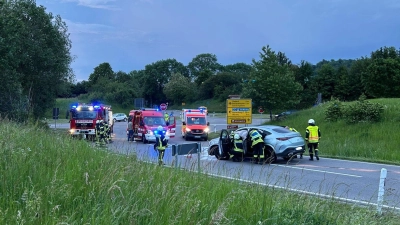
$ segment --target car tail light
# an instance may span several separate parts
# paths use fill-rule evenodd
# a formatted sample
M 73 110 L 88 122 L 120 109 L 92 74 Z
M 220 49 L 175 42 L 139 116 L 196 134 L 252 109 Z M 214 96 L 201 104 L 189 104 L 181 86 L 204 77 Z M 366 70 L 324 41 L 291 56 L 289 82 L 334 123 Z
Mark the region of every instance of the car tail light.
M 280 141 L 285 141 L 291 139 L 289 138 L 294 138 L 292 137 L 283 137 L 279 138 L 275 138 Z

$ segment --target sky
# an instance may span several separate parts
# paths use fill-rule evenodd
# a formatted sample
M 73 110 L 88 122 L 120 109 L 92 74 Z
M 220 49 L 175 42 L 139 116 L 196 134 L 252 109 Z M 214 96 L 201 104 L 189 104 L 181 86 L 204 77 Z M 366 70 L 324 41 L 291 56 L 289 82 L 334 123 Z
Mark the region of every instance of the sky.
M 324 59 L 354 59 L 366 56 L 383 46 L 393 46 L 400 49 L 400 0 L 237 0 L 36 0 L 36 4 L 44 6 L 47 12 L 60 16 L 66 22 L 72 43 L 71 54 L 76 58 L 71 66 L 76 76 L 76 81 L 88 80 L 89 76 L 100 63 L 109 62 L 114 72 L 122 71 L 127 73 L 131 71 L 144 69 L 146 65 L 164 59 L 173 58 L 186 65 L 198 54 L 207 53 L 215 54 L 222 65 L 233 64 L 238 62 L 251 63 L 253 58 L 257 61 L 262 47 L 268 45 L 276 52 L 281 51 L 294 63 L 298 64 L 303 60 L 315 64 Z

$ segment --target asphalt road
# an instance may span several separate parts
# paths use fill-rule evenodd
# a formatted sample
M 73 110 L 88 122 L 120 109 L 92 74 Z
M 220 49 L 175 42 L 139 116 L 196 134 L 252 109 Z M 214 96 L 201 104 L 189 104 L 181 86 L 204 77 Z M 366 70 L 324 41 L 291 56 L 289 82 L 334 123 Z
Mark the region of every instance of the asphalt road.
M 307 155 L 302 159 L 294 159 L 287 161 L 280 159 L 275 163 L 270 165 L 255 165 L 248 162 L 237 162 L 217 160 L 214 156 L 208 156 L 207 151 L 209 145 L 207 141 L 201 141 L 202 153 L 198 155 L 178 156 L 178 167 L 190 170 L 198 171 L 198 161 L 200 161 L 200 168 L 201 172 L 220 177 L 231 179 L 238 179 L 244 182 L 257 183 L 277 188 L 282 188 L 297 192 L 305 193 L 330 198 L 332 197 L 357 204 L 376 204 L 379 182 L 380 173 L 382 168 L 387 169 L 387 178 L 385 182 L 385 187 L 384 208 L 389 208 L 394 207 L 400 211 L 400 167 L 389 165 L 323 158 L 323 148 L 321 151 L 322 158 L 318 161 L 309 161 Z M 144 144 L 141 142 L 127 142 L 126 131 L 127 122 L 117 122 L 114 126 L 114 132 L 113 143 L 108 145 L 110 150 L 123 154 L 130 154 L 135 153 L 142 160 L 157 163 L 157 154 L 153 149 L 153 144 Z M 213 131 L 226 128 L 226 118 L 214 117 L 210 116 L 209 121 Z M 177 145 L 187 143 L 181 136 L 180 130 L 181 126 L 177 124 L 177 136 L 170 139 L 169 145 Z M 165 159 L 166 166 L 175 166 L 175 159 L 172 155 L 171 146 L 166 150 Z M 266 121 L 266 119 L 253 119 L 253 124 L 256 125 Z M 57 124 L 57 128 L 67 128 L 69 124 Z

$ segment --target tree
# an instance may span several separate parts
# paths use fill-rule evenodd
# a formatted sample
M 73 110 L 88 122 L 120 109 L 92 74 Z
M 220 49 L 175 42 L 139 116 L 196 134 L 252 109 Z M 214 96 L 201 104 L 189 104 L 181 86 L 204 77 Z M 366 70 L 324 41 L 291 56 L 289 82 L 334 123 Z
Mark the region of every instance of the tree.
M 347 67 L 343 66 L 338 67 L 340 68 L 336 71 L 337 83 L 334 93 L 335 97 L 339 98 L 341 100 L 349 100 L 351 91 L 352 88 L 351 88 L 349 80 L 349 75 Z
M 300 98 L 299 93 L 302 89 L 301 85 L 295 81 L 295 77 L 288 63 L 282 63 L 282 59 L 283 53 L 277 54 L 268 46 L 262 48 L 262 52 L 260 52 L 260 60 L 257 61 L 253 59 L 253 69 L 250 75 L 250 81 L 245 84 L 243 93 L 244 97 L 252 98 L 255 103 L 266 108 L 270 109 L 270 114 L 272 109 L 282 109 L 294 106 L 299 103 Z
M 326 99 L 326 98 L 330 99 L 334 96 L 336 84 L 337 84 L 336 77 L 336 73 L 332 65 L 330 64 L 325 64 L 321 66 L 321 67 L 317 72 L 317 76 L 315 77 L 314 88 L 316 88 L 318 92 L 318 93 L 322 93 L 322 97 Z
M 2 80 L 8 80 L 9 86 L 0 90 L 2 95 L 17 94 L 13 97 L 8 99 L 5 104 L 11 106 L 11 108 L 7 108 L 8 112 L 18 111 L 23 113 L 29 112 L 32 117 L 37 118 L 41 117 L 47 109 L 53 107 L 58 91 L 65 82 L 71 82 L 75 79 L 70 66 L 72 59 L 70 54 L 71 42 L 70 42 L 66 24 L 62 20 L 60 16 L 54 16 L 50 13 L 46 13 L 45 8 L 41 6 L 37 7 L 34 0 L 22 0 L 18 1 L 12 1 L 0 6 L 0 51 L 2 54 L 2 60 L 0 60 L 0 66 L 1 70 L 0 75 Z M 17 106 L 9 101 L 22 103 Z M 27 118 L 23 114 L 21 119 Z
M 236 64 L 232 64 L 224 66 L 223 67 L 223 72 L 233 73 L 238 74 L 244 79 L 247 79 L 252 69 L 252 66 L 248 64 L 244 63 L 234 63 Z
M 312 63 L 307 62 L 303 60 L 304 61 L 301 61 L 300 65 L 293 69 L 294 71 L 295 77 L 295 81 L 299 83 L 303 87 L 303 91 L 300 94 L 300 99 L 299 107 L 302 108 L 311 106 L 315 101 L 317 93 L 317 92 L 313 87 L 313 68 L 311 64 Z
M 111 67 L 111 66 L 108 62 L 104 62 L 95 67 L 93 73 L 91 73 L 88 80 L 91 87 L 99 83 L 99 80 L 103 80 L 105 82 L 113 81 L 115 78 L 115 74 Z
M 169 82 L 171 75 L 175 73 L 188 74 L 186 67 L 181 63 L 173 59 L 169 59 L 165 60 L 161 60 L 151 64 L 145 66 L 145 76 L 143 76 L 142 84 L 143 86 L 143 94 L 145 99 L 149 100 L 151 105 L 160 103 L 166 101 L 166 97 L 163 91 L 165 84 Z
M 218 62 L 216 55 L 208 53 L 203 53 L 205 54 L 200 54 L 193 58 L 191 62 L 187 66 L 190 72 L 190 74 L 191 78 L 195 81 L 197 85 L 199 85 L 206 80 L 211 76 L 215 74 L 222 69 L 222 67 Z
M 393 47 L 385 47 L 371 53 L 371 61 L 367 69 L 367 73 L 365 73 L 363 79 L 367 95 L 377 98 L 400 97 L 400 51 L 398 51 Z
M 241 93 L 242 87 L 242 80 L 240 75 L 235 73 L 224 72 L 220 72 L 213 76 L 212 76 L 202 83 L 199 87 L 198 95 L 198 99 L 202 99 L 217 98 L 221 100 L 227 99 L 230 94 L 237 94 Z
M 188 77 L 186 77 L 179 73 L 174 73 L 176 74 L 172 74 L 171 78 L 164 88 L 164 93 L 170 102 L 175 103 L 179 103 L 193 100 L 196 88 L 195 87 Z

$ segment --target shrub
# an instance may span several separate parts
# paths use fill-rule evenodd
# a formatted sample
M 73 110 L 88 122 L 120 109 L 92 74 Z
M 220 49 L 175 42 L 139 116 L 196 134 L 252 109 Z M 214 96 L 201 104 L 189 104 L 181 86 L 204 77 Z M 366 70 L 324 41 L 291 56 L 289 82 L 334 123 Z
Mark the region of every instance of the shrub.
M 330 102 L 325 112 L 325 120 L 330 121 L 336 121 L 342 118 L 343 116 L 343 112 L 344 110 L 343 105 L 339 100 L 335 99 L 334 100 Z
M 384 109 L 383 105 L 379 103 L 372 103 L 368 101 L 361 97 L 360 96 L 360 100 L 346 107 L 344 114 L 344 115 L 346 122 L 350 123 L 365 122 L 377 122 L 381 120 Z

